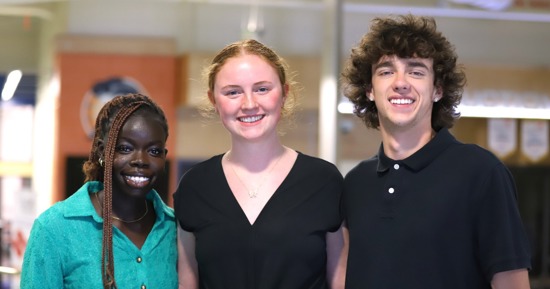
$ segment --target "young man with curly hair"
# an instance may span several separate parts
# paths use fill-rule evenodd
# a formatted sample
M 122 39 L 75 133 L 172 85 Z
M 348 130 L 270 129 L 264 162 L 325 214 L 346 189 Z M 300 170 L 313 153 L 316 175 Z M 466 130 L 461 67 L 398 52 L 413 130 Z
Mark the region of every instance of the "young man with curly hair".
M 344 93 L 354 105 L 355 113 L 368 127 L 381 130 L 382 143 L 377 155 L 359 164 L 345 176 L 344 207 L 350 240 L 346 285 L 348 289 L 361 288 L 390 289 L 403 288 L 436 289 L 529 288 L 528 270 L 530 266 L 529 242 L 518 211 L 514 181 L 509 171 L 498 158 L 488 151 L 475 145 L 461 143 L 454 138 L 449 130 L 460 115 L 456 110 L 462 96 L 465 74 L 457 63 L 457 56 L 452 45 L 438 30 L 432 18 L 405 15 L 397 17 L 375 18 L 370 30 L 353 50 L 342 76 Z

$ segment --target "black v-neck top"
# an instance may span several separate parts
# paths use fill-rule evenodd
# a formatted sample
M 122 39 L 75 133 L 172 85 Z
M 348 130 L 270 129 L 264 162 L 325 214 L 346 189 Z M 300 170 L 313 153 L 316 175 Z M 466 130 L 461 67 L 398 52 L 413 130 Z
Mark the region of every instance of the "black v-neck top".
M 175 213 L 181 227 L 186 231 L 193 232 L 196 238 L 196 257 L 198 264 L 200 288 L 216 289 L 221 288 L 256 289 L 281 289 L 328 288 L 326 277 L 326 234 L 337 230 L 342 222 L 340 206 L 343 178 L 335 166 L 329 162 L 299 153 L 295 163 L 287 176 L 260 213 L 252 226 L 233 194 L 226 180 L 221 163 L 223 155 L 218 155 L 195 166 L 183 176 L 174 197 Z

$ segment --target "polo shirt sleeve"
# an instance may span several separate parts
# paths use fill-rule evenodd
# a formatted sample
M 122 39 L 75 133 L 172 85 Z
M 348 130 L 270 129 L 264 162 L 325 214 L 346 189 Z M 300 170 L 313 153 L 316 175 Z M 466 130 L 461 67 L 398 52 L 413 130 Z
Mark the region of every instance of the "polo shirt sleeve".
M 530 269 L 530 246 L 524 226 L 521 219 L 517 203 L 517 193 L 515 184 L 512 176 L 510 172 L 501 162 L 491 168 L 482 186 L 481 190 L 480 208 L 477 208 L 477 217 L 474 221 L 476 224 L 478 238 L 480 262 L 484 273 L 489 282 L 495 273 L 511 270 L 526 268 Z
M 61 257 L 57 248 L 62 244 L 55 240 L 54 235 L 40 219 L 37 219 L 33 225 L 25 251 L 22 267 L 20 286 L 21 289 L 34 289 L 63 288 L 63 277 Z

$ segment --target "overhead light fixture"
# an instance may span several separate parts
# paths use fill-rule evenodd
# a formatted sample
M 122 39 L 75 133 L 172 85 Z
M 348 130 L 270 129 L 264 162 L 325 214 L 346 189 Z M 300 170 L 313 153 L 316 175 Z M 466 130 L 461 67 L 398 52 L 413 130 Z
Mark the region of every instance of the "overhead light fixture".
M 11 267 L 1 266 L 0 267 L 0 274 L 14 275 L 18 275 L 20 273 L 19 270 L 16 269 Z
M 452 2 L 459 4 L 465 4 L 478 7 L 483 9 L 495 11 L 501 11 L 507 9 L 513 4 L 513 0 L 449 0 Z
M 462 117 L 494 118 L 526 119 L 533 119 L 550 120 L 550 109 L 546 108 L 537 108 L 515 107 L 495 106 L 491 107 L 483 106 L 479 106 L 459 105 L 457 109 L 460 113 Z
M 19 70 L 12 70 L 8 75 L 1 94 L 1 97 L 3 101 L 9 101 L 13 96 L 22 76 L 22 72 Z
M 550 97 L 542 94 L 524 92 L 524 93 L 505 91 L 488 90 L 486 91 L 479 91 L 476 93 L 464 93 L 462 103 L 457 106 L 456 111 L 460 113 L 462 117 L 489 118 L 535 119 L 550 120 Z M 354 105 L 345 97 L 341 97 L 337 108 L 339 113 L 344 114 L 354 114 Z
M 259 4 L 257 1 L 253 1 L 252 5 L 250 7 L 248 16 L 246 20 L 242 25 L 241 38 L 244 39 L 254 39 L 260 41 L 264 31 L 263 13 Z

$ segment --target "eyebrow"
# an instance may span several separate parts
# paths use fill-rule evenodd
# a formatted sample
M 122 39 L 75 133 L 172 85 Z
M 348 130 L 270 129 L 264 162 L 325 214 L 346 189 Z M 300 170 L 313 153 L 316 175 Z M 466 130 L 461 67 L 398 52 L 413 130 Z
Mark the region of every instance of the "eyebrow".
M 117 139 L 117 143 L 115 144 L 119 145 L 119 142 L 125 142 L 130 143 L 133 145 L 135 142 L 133 137 L 126 136 L 122 136 Z M 152 138 L 149 142 L 148 145 L 148 146 L 155 145 L 162 145 L 163 141 L 161 140 L 156 140 Z M 164 143 L 166 143 L 165 141 Z
M 253 82 L 253 86 L 264 85 L 271 85 L 274 83 L 270 81 L 265 80 L 267 81 L 261 81 L 254 83 Z M 223 90 L 226 89 L 230 89 L 241 88 L 241 86 L 240 85 L 236 85 L 231 84 L 224 86 L 219 89 Z
M 253 84 L 255 85 L 268 84 L 272 84 L 272 82 L 267 80 L 263 80 L 265 81 L 260 81 Z
M 387 60 L 389 61 L 384 61 L 376 64 L 374 65 L 374 69 L 373 69 L 374 71 L 380 68 L 388 67 L 392 67 L 394 66 L 392 62 L 392 61 Z
M 406 59 L 407 66 L 410 67 L 419 67 L 424 68 L 428 70 L 429 70 L 428 66 L 423 62 L 417 60 L 411 59 L 407 60 Z
M 406 59 L 405 62 L 407 67 L 420 67 L 429 70 L 428 66 L 424 63 L 421 61 L 420 61 L 413 59 Z M 394 67 L 393 61 L 389 60 L 375 64 L 374 67 L 374 71 L 380 68 L 393 67 Z
M 228 85 L 221 87 L 220 90 L 224 90 L 231 89 L 240 88 L 240 86 L 238 85 Z

